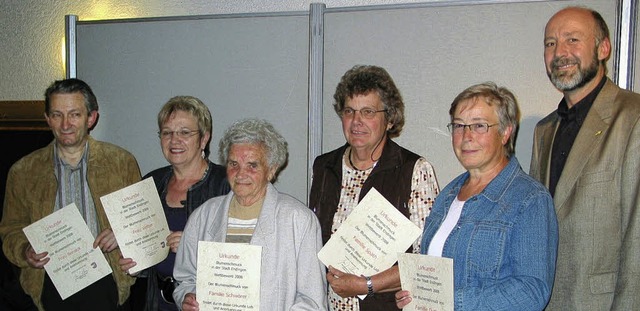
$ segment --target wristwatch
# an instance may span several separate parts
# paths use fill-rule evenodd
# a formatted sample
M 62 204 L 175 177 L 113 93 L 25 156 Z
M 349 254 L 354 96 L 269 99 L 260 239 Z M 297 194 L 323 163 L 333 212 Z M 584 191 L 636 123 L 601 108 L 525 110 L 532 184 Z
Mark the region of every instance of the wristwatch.
M 367 291 L 367 297 L 369 297 L 373 296 L 374 292 L 373 287 L 372 280 L 370 276 L 364 276 L 364 277 L 366 281 L 368 293 Z

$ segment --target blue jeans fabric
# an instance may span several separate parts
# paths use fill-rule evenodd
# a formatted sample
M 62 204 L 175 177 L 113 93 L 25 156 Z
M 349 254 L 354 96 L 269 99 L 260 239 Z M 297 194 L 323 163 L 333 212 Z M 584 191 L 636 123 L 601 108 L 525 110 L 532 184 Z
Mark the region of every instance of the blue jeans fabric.
M 516 158 L 512 156 L 508 164 L 485 188 L 481 193 L 471 197 L 465 203 L 459 221 L 445 242 L 443 250 L 443 257 L 452 258 L 454 266 L 454 298 L 456 310 L 542 310 L 549 300 L 554 278 L 558 239 L 558 227 L 552 199 L 546 188 L 523 172 Z M 468 172 L 457 177 L 442 190 L 425 225 L 422 241 L 422 252 L 426 253 L 430 242 L 443 221 L 454 199 L 469 176 Z

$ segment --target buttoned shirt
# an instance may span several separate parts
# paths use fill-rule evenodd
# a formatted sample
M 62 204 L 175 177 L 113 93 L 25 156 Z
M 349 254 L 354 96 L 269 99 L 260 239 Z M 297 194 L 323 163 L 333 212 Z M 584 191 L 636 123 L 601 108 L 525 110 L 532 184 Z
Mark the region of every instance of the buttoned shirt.
M 607 79 L 603 78 L 595 89 L 584 98 L 569 109 L 565 98 L 562 99 L 558 106 L 557 112 L 561 120 L 554 139 L 552 150 L 550 172 L 549 189 L 552 196 L 555 194 L 555 189 L 564 168 L 565 163 L 571 149 L 581 127 L 595 99 L 604 85 Z

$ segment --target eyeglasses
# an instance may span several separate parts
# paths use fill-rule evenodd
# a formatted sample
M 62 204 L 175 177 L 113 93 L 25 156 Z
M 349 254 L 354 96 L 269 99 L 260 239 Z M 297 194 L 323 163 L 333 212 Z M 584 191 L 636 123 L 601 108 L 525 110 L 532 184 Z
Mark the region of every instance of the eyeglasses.
M 469 130 L 477 134 L 484 134 L 488 132 L 490 127 L 496 126 L 497 124 L 478 123 L 470 124 L 452 123 L 448 123 L 447 127 L 452 134 L 456 135 L 463 134 L 465 128 L 469 128 Z
M 199 132 L 199 130 L 180 129 L 182 130 L 171 131 L 167 130 L 163 130 L 158 132 L 158 135 L 160 139 L 169 139 L 173 136 L 171 135 L 175 135 L 179 138 L 183 138 L 181 139 L 187 138 L 193 136 Z
M 377 114 L 375 113 L 384 112 L 388 111 L 385 109 L 380 110 L 376 110 L 371 108 L 365 108 L 357 110 L 352 108 L 346 108 L 342 109 L 340 116 L 344 118 L 349 118 L 354 117 L 356 112 L 360 112 L 361 117 L 365 118 L 366 119 L 372 119 Z

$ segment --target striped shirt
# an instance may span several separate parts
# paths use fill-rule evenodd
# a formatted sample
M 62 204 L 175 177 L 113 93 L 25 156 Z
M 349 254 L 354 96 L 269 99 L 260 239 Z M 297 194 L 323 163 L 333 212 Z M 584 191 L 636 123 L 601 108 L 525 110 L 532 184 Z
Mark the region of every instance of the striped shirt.
M 250 206 L 242 206 L 236 199 L 235 194 L 230 204 L 228 222 L 228 226 L 226 240 L 227 243 L 249 243 L 254 232 L 257 222 L 264 201 L 264 197 Z
M 58 186 L 54 211 L 58 210 L 74 203 L 80 212 L 95 238 L 99 233 L 99 227 L 96 209 L 89 187 L 87 180 L 88 143 L 86 143 L 83 155 L 78 165 L 74 167 L 66 163 L 59 157 L 57 144 L 54 147 L 54 165 L 56 178 L 58 182 Z

